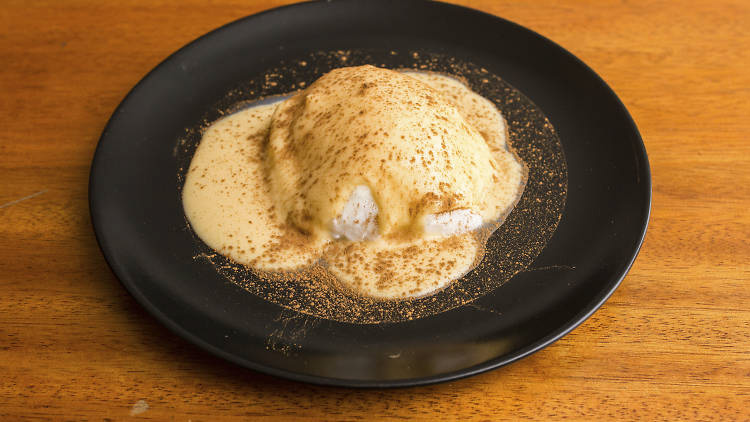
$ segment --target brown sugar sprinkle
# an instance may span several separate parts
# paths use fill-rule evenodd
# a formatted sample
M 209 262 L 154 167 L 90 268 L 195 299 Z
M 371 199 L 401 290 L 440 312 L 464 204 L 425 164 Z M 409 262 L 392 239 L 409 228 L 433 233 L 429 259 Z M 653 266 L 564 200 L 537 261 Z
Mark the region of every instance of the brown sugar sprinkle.
M 177 188 L 180 193 L 190 160 L 205 129 L 217 118 L 235 111 L 260 98 L 287 93 L 292 86 L 304 88 L 321 74 L 335 67 L 373 63 L 392 68 L 421 69 L 455 75 L 485 97 L 493 101 L 506 117 L 508 139 L 514 150 L 527 164 L 528 180 L 524 194 L 511 214 L 503 217 L 504 223 L 485 228 L 474 234 L 479 242 L 489 238 L 486 249 L 475 258 L 477 266 L 465 277 L 430 296 L 395 300 L 375 300 L 345 289 L 322 263 L 314 263 L 297 271 L 285 272 L 262 272 L 237 263 L 212 251 L 196 237 L 196 260 L 210 262 L 221 276 L 256 295 L 291 311 L 318 318 L 352 323 L 369 324 L 410 320 L 436 314 L 471 302 L 495 289 L 530 264 L 543 248 L 554 232 L 564 207 L 567 190 L 567 171 L 561 145 L 552 126 L 540 110 L 520 92 L 486 69 L 449 57 L 426 52 L 392 51 L 383 53 L 372 51 L 315 52 L 296 63 L 284 64 L 230 92 L 195 127 L 186 129 L 185 135 L 178 140 L 174 150 L 180 169 L 177 175 Z M 276 252 L 282 251 L 295 241 L 284 236 L 275 243 Z M 440 261 L 437 268 L 420 267 L 421 271 L 438 271 L 451 265 L 451 261 Z M 363 259 L 354 255 L 351 260 Z

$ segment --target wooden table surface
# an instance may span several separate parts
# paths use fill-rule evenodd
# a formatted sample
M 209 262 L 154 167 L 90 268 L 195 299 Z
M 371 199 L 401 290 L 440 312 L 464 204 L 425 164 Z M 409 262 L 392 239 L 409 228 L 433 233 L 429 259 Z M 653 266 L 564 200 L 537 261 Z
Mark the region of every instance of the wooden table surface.
M 585 61 L 611 85 L 631 112 L 643 135 L 653 171 L 653 210 L 647 238 L 633 269 L 611 299 L 588 321 L 549 348 L 509 366 L 468 379 L 428 387 L 392 390 L 359 390 L 319 387 L 286 381 L 245 370 L 204 353 L 161 326 L 130 297 L 109 270 L 97 246 L 86 207 L 88 173 L 95 146 L 108 117 L 132 86 L 167 55 L 200 35 L 227 22 L 287 2 L 279 1 L 216 0 L 162 1 L 3 1 L 0 5 L 0 337 L 0 420 L 111 420 L 138 419 L 192 421 L 237 420 L 297 421 L 318 420 L 447 420 L 586 419 L 750 420 L 750 150 L 750 4 L 746 1 L 555 2 L 467 1 L 460 2 L 509 19 L 551 38 Z

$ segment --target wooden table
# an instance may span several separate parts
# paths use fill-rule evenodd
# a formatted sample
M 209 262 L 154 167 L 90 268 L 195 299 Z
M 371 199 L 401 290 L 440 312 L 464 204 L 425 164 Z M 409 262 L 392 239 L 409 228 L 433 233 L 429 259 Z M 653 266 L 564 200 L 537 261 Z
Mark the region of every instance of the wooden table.
M 653 211 L 647 238 L 633 269 L 611 299 L 588 321 L 554 345 L 513 365 L 468 379 L 429 387 L 393 390 L 356 390 L 319 387 L 290 382 L 244 370 L 202 352 L 159 325 L 123 289 L 108 268 L 94 240 L 87 207 L 87 179 L 94 148 L 110 113 L 134 84 L 168 54 L 202 34 L 232 20 L 287 2 L 277 1 L 218 0 L 97 2 L 80 0 L 35 2 L 6 0 L 0 6 L 0 253 L 0 420 L 112 420 L 135 419 L 199 421 L 259 419 L 273 421 L 404 419 L 426 420 L 607 419 L 750 420 L 750 124 L 750 5 L 746 1 L 636 2 L 583 2 L 564 4 L 549 0 L 524 4 L 492 0 L 460 2 L 518 22 L 554 40 L 589 64 L 610 84 L 630 110 L 643 135 L 653 170 Z

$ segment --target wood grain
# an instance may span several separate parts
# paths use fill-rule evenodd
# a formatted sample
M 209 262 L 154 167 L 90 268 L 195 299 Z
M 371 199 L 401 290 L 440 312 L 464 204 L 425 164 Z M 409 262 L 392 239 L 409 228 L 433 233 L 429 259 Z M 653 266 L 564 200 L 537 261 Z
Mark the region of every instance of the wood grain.
M 96 142 L 110 114 L 129 89 L 164 57 L 196 37 L 227 22 L 287 2 L 231 0 L 139 1 L 3 1 L 0 8 L 0 273 L 0 420 L 261 420 L 274 421 L 403 419 L 424 420 L 607 420 L 750 420 L 750 180 L 750 31 L 750 5 L 745 1 L 554 2 L 459 1 L 516 22 L 551 38 L 585 61 L 611 85 L 632 113 L 646 143 L 653 171 L 653 210 L 649 232 L 637 262 L 623 284 L 603 308 L 571 334 L 541 352 L 508 367 L 465 380 L 422 388 L 365 391 L 319 387 L 289 382 L 243 370 L 205 354 L 161 327 L 136 304 L 111 274 L 96 245 L 88 217 L 86 180 Z M 133 405 L 143 399 L 149 409 L 132 417 Z

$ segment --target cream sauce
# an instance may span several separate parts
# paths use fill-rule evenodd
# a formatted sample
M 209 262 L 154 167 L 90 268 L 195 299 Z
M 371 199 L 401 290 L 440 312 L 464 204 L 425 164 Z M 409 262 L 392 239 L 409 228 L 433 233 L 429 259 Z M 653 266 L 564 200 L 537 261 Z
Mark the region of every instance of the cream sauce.
M 448 237 L 400 236 L 399 229 L 413 224 L 419 215 L 408 210 L 415 205 L 412 199 L 434 192 L 440 195 L 440 183 L 446 175 L 415 170 L 404 163 L 413 157 L 437 169 L 446 168 L 435 156 L 439 153 L 464 171 L 450 181 L 461 194 L 449 206 L 453 209 L 464 207 L 479 211 L 486 223 L 492 223 L 510 210 L 523 190 L 524 166 L 506 148 L 505 122 L 493 104 L 453 78 L 436 74 L 407 72 L 397 74 L 400 82 L 383 91 L 394 93 L 394 88 L 406 84 L 409 92 L 422 94 L 427 114 L 403 119 L 405 110 L 394 99 L 354 100 L 338 110 L 342 119 L 333 119 L 316 134 L 313 118 L 295 120 L 293 115 L 280 117 L 296 103 L 309 102 L 311 117 L 317 112 L 331 113 L 335 102 L 345 100 L 346 92 L 335 92 L 333 100 L 326 97 L 341 80 L 317 90 L 314 85 L 286 102 L 253 107 L 228 116 L 216 122 L 207 129 L 189 167 L 183 190 L 184 209 L 194 231 L 208 246 L 237 262 L 262 271 L 292 271 L 319 261 L 338 279 L 342 287 L 366 296 L 387 299 L 424 296 L 438 290 L 468 272 L 482 255 L 485 236 L 469 233 Z M 307 187 L 305 200 L 299 200 L 297 188 L 306 163 L 300 159 L 282 162 L 277 157 L 269 159 L 267 152 L 278 154 L 290 140 L 289 129 L 294 126 L 296 133 L 313 133 L 307 137 L 316 138 L 310 163 L 328 159 L 325 132 L 340 142 L 347 136 L 345 121 L 355 121 L 361 110 L 374 116 L 356 127 L 363 132 L 379 133 L 377 138 L 364 137 L 366 142 L 388 145 L 389 150 L 372 149 L 352 165 L 333 166 L 334 172 L 322 172 L 309 168 L 306 173 L 326 180 L 312 190 Z M 388 235 L 373 241 L 354 242 L 332 239 L 326 229 L 356 185 L 370 185 L 381 212 L 379 222 L 381 233 Z M 420 213 L 448 211 L 443 201 L 433 201 L 424 206 Z M 488 182 L 475 192 L 468 191 L 474 176 Z M 392 180 L 379 180 L 372 175 L 383 174 L 380 163 L 387 165 Z M 368 90 L 378 86 L 366 73 L 357 83 L 366 85 Z M 430 106 L 437 104 L 451 124 L 446 126 Z M 430 129 L 444 129 L 452 136 L 434 139 Z M 343 164 L 352 153 L 334 151 Z M 419 138 L 421 149 L 400 139 Z M 279 189 L 278 169 L 284 172 L 283 188 Z M 356 168 L 360 174 L 350 177 L 341 174 Z M 445 155 L 445 140 L 454 143 Z M 298 219 L 302 212 L 310 213 L 308 218 Z M 405 178 L 410 184 L 398 186 Z

